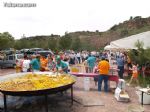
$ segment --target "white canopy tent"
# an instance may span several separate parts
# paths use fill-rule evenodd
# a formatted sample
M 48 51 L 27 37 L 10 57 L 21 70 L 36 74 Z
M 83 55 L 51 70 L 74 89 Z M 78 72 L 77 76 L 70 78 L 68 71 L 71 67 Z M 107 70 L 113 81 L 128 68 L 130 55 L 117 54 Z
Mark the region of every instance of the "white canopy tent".
M 114 41 L 110 42 L 110 45 L 104 47 L 106 48 L 103 48 L 107 50 L 112 49 L 136 49 L 135 44 L 138 40 L 143 42 L 144 44 L 143 48 L 145 49 L 149 47 L 150 47 L 150 31 L 146 31 L 148 32 L 145 32 L 134 35 L 121 39 Z
M 114 50 L 118 48 L 118 47 L 112 45 L 108 45 L 104 47 L 104 50 Z

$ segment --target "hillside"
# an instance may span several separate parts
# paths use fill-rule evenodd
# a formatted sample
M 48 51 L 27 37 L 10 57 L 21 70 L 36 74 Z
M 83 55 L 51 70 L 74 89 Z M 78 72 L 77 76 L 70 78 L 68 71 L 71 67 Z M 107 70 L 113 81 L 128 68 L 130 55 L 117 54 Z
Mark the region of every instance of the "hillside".
M 68 34 L 72 36 L 70 37 L 78 37 L 80 38 L 82 43 L 87 43 L 91 46 L 98 48 L 103 47 L 111 41 L 126 37 L 132 35 L 147 31 L 149 31 L 150 29 L 150 17 L 148 18 L 142 18 L 139 16 L 138 16 L 134 18 L 131 17 L 129 20 L 122 22 L 124 23 L 120 23 L 117 25 L 115 25 L 112 27 L 107 31 L 103 32 L 99 32 L 98 30 L 94 32 L 85 31 L 81 32 L 76 32 L 70 33 Z
M 87 31 L 83 31 L 71 32 L 67 33 L 63 36 L 56 35 L 44 36 L 39 36 L 23 38 L 17 41 L 23 41 L 21 42 L 28 41 L 28 43 L 26 47 L 25 45 L 23 46 L 27 48 L 30 47 L 41 47 L 45 48 L 48 47 L 52 49 L 55 47 L 55 49 L 70 49 L 81 50 L 86 49 L 90 50 L 103 48 L 103 47 L 111 42 L 111 41 L 126 37 L 132 35 L 147 31 L 149 31 L 150 29 L 150 17 L 146 18 L 143 18 L 139 16 L 135 17 L 130 17 L 130 19 L 125 21 L 122 23 L 117 24 L 111 27 L 108 31 L 103 32 L 99 32 L 97 29 L 95 32 Z M 64 38 L 61 37 L 66 37 L 68 38 L 68 40 Z M 15 45 L 20 47 L 18 48 L 23 48 L 18 45 Z M 68 41 L 70 44 L 67 43 Z M 65 45 L 66 44 L 66 47 Z

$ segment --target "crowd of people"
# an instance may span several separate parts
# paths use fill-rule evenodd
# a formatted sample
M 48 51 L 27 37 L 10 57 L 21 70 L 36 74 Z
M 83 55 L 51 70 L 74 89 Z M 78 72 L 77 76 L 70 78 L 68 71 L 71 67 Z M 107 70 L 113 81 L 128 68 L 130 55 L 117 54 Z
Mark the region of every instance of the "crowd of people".
M 62 72 L 66 72 L 70 71 L 70 65 L 74 65 L 84 63 L 87 61 L 87 63 L 90 69 L 90 72 L 92 72 L 93 68 L 94 68 L 96 59 L 95 55 L 88 54 L 90 53 L 88 52 L 83 52 L 85 53 L 78 52 L 76 53 L 73 51 L 67 53 L 61 52 L 57 54 L 50 54 L 46 55 L 34 54 L 29 56 L 25 54 L 24 57 L 24 59 L 21 59 L 21 61 L 16 62 L 16 65 L 22 69 L 19 70 L 23 72 L 34 71 L 56 71 L 60 72 L 60 69 L 62 69 Z
M 71 51 L 69 52 L 60 52 L 56 54 L 48 54 L 47 56 L 38 54 L 34 54 L 30 56 L 24 55 L 24 59 L 23 59 L 19 62 L 16 63 L 17 66 L 20 67 L 20 71 L 23 72 L 30 72 L 45 71 L 58 72 L 62 73 L 66 73 L 70 72 L 70 66 L 78 64 L 83 64 L 85 68 L 85 71 L 89 73 L 98 72 L 96 73 L 100 74 L 98 78 L 97 77 L 98 85 L 98 91 L 101 91 L 102 82 L 104 81 L 104 91 L 107 92 L 108 92 L 108 76 L 110 72 L 110 67 L 115 67 L 117 71 L 118 72 L 114 75 L 118 75 L 119 78 L 123 79 L 124 77 L 124 69 L 126 65 L 128 69 L 133 71 L 132 74 L 131 81 L 130 79 L 129 85 L 131 84 L 133 79 L 135 79 L 138 85 L 139 83 L 137 78 L 138 76 L 138 66 L 136 63 L 136 62 L 131 63 L 131 60 L 127 54 L 122 52 L 117 52 L 103 51 L 102 53 L 94 52 L 87 52 L 89 51 L 79 52 Z

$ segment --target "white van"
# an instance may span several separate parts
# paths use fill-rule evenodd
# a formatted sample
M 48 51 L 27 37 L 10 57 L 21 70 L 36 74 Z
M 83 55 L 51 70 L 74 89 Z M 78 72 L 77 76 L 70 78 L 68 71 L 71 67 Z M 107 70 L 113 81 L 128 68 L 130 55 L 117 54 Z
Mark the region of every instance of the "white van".
M 23 60 L 24 54 L 10 54 L 12 55 L 7 55 L 6 58 L 2 59 L 0 59 L 0 68 L 14 67 L 16 66 L 16 60 L 20 61 L 22 58 Z

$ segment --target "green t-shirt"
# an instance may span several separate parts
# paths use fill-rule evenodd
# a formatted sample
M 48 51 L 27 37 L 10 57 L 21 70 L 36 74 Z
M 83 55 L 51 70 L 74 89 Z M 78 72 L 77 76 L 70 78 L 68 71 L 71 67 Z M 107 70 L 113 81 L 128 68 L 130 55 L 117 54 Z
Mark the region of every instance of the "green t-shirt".
M 32 59 L 34 60 L 31 60 L 30 64 L 32 65 L 32 69 L 35 70 L 40 70 L 40 64 L 38 60 L 36 59 Z
M 61 60 L 59 64 L 56 65 L 56 68 L 58 69 L 61 68 L 63 69 L 69 66 L 65 63 L 65 62 Z M 67 70 L 64 70 L 64 72 L 67 72 Z

